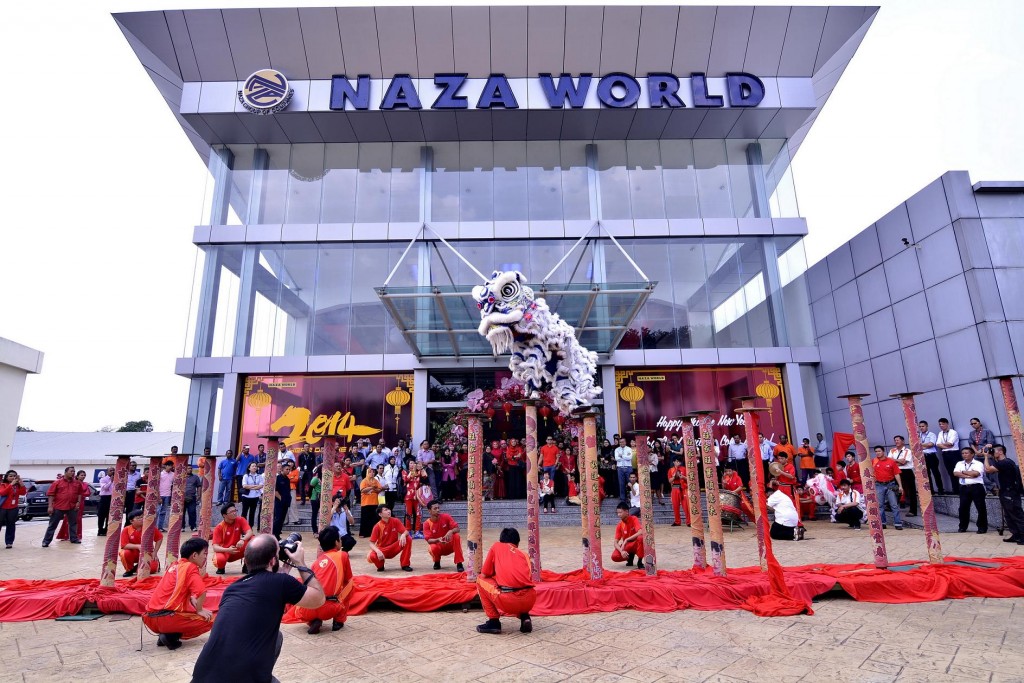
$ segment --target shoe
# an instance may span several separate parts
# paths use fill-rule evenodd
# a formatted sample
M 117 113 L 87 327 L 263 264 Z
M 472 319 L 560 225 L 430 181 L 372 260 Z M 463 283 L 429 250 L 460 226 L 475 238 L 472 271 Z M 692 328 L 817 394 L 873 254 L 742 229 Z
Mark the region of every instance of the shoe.
M 456 565 L 456 572 L 460 573 L 465 571 L 464 566 L 461 562 Z
M 219 575 L 223 575 L 227 573 L 226 572 L 225 568 L 218 568 L 215 573 Z
M 887 525 L 883 524 L 882 527 L 883 531 L 885 529 L 887 529 Z
M 679 523 L 672 523 L 670 526 L 674 527 L 678 527 L 682 525 Z
M 958 529 L 957 533 L 966 533 L 967 531 L 967 529 Z
M 501 634 L 501 627 L 500 620 L 496 619 L 488 619 L 485 623 L 477 626 L 476 629 L 479 633 L 488 634 Z
M 99 531 L 98 533 L 97 531 L 97 536 L 106 536 L 106 532 L 104 531 Z
M 1016 544 L 1020 545 L 1024 545 L 1024 540 L 1021 540 L 1016 542 L 1018 543 Z
M 643 569 L 646 567 L 645 566 L 642 560 L 638 560 L 637 564 L 637 568 L 639 569 Z
M 71 540 L 70 543 L 73 544 L 81 544 L 81 540 Z
M 405 566 L 401 567 L 402 570 L 408 572 L 412 572 L 413 570 L 414 569 L 410 566 Z
M 165 645 L 167 649 L 172 651 L 177 649 L 181 647 L 183 643 L 182 643 L 180 638 L 180 634 L 165 634 Z
M 41 547 L 46 548 L 51 544 L 43 542 L 45 543 L 42 543 Z
M 137 566 L 136 566 L 131 569 L 124 572 L 123 575 L 124 578 L 129 578 L 135 576 L 137 573 Z
M 1013 543 L 1015 542 L 1020 543 L 1016 537 L 1012 536 L 1011 537 L 1004 539 L 1003 540 L 1004 543 Z
M 307 634 L 313 635 L 319 633 L 322 625 L 322 619 L 313 619 L 309 624 L 307 631 Z
M 340 630 L 345 626 L 344 622 L 340 622 L 335 619 L 335 620 L 332 621 L 332 632 Z
M 519 616 L 521 621 L 520 630 L 521 633 L 532 633 L 532 620 L 529 613 L 525 613 Z
M 158 636 L 157 643 L 158 647 L 166 647 L 166 643 L 165 636 L 164 634 L 159 634 Z
M 856 530 L 861 530 L 862 528 L 860 523 L 858 523 L 851 527 L 852 528 Z
M 12 549 L 13 547 L 13 545 L 11 544 L 7 544 L 6 547 L 6 549 Z
M 433 565 L 433 569 L 436 570 L 440 570 L 441 568 L 441 563 L 439 562 L 435 562 Z
M 378 570 L 376 571 L 380 572 L 384 572 L 385 570 L 385 568 L 384 567 L 380 567 L 376 569 Z
M 978 529 L 976 533 L 979 534 L 985 534 L 987 533 L 987 529 L 983 530 Z
M 904 527 L 901 525 L 899 526 L 894 526 L 895 530 L 903 530 Z

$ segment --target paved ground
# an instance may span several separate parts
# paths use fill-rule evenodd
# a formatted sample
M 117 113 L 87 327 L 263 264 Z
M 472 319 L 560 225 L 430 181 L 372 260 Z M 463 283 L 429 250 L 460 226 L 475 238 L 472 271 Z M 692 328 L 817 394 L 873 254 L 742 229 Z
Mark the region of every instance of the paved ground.
M 478 636 L 473 627 L 483 620 L 481 611 L 413 614 L 381 609 L 350 619 L 344 631 L 308 636 L 302 626 L 284 626 L 284 648 L 274 673 L 283 681 L 320 681 L 341 677 L 349 681 L 608 681 L 975 681 L 1024 681 L 1024 599 L 977 599 L 915 605 L 878 605 L 828 598 L 815 604 L 816 615 L 765 620 L 743 611 L 653 613 L 629 612 L 534 619 L 535 633 L 522 636 L 507 619 L 510 632 L 499 636 Z M 106 617 L 90 622 L 0 623 L 0 650 L 5 654 L 0 681 L 61 681 L 76 680 L 187 681 L 205 636 L 172 653 L 155 647 L 155 638 L 146 633 L 140 653 L 140 618 L 118 621 Z M 80 547 L 58 542 L 46 550 L 38 547 L 45 527 L 41 520 L 19 525 L 15 550 L 0 551 L 0 578 L 67 578 L 98 576 L 102 539 L 95 538 L 95 518 L 86 518 L 87 537 Z M 867 534 L 811 521 L 808 541 L 776 543 L 776 552 L 783 564 L 868 561 L 871 555 Z M 963 556 L 1022 554 L 1024 547 L 1005 543 L 994 533 L 976 533 L 943 535 L 945 553 Z M 573 529 L 551 529 L 543 539 L 542 556 L 546 569 L 566 570 L 580 566 L 579 533 Z M 689 567 L 686 529 L 658 527 L 659 564 L 664 570 Z M 887 540 L 891 560 L 918 559 L 924 555 L 923 531 L 890 531 Z M 750 529 L 727 534 L 727 557 L 731 566 L 747 566 L 756 562 L 756 546 Z M 412 555 L 416 573 L 430 573 L 430 562 L 421 544 Z M 353 550 L 353 568 L 358 574 L 373 569 Z M 485 543 L 496 540 L 497 530 L 485 530 Z

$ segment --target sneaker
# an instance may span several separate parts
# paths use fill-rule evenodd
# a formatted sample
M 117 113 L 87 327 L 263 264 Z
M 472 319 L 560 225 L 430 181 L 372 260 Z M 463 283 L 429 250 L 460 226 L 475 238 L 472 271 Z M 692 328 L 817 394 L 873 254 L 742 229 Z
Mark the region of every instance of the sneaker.
M 221 567 L 223 568 L 218 568 L 215 573 L 219 575 L 223 575 L 227 573 L 226 572 L 225 568 Z
M 484 623 L 479 625 L 475 628 L 479 633 L 488 634 L 501 634 L 501 627 L 500 620 L 496 619 L 489 619 Z
M 433 569 L 436 570 L 440 570 L 441 568 L 441 563 L 439 562 L 435 562 L 433 565 Z
M 413 570 L 414 569 L 410 566 L 405 566 L 401 567 L 402 570 L 408 572 L 412 572 Z
M 124 572 L 123 575 L 124 578 L 129 578 L 135 576 L 137 572 L 136 568 L 133 567 L 133 568 Z
M 464 566 L 461 562 L 456 565 L 456 572 L 460 573 L 465 571 Z
M 307 631 L 307 634 L 313 635 L 314 634 L 318 634 L 322 625 L 322 619 L 313 619 L 309 624 Z
M 12 549 L 13 547 L 13 545 L 11 544 L 7 544 L 6 547 L 6 549 Z

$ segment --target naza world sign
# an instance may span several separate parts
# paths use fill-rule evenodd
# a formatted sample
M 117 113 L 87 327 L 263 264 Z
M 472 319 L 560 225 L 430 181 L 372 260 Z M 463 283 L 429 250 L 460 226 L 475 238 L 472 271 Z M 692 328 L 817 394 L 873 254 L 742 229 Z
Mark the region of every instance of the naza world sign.
M 464 73 L 435 74 L 432 79 L 416 79 L 407 74 L 394 75 L 390 80 L 374 79 L 367 75 L 360 75 L 353 79 L 343 74 L 331 77 L 330 110 L 459 110 L 520 109 L 524 90 L 519 85 L 525 80 L 527 90 L 538 88 L 549 109 L 580 109 L 593 107 L 622 108 L 684 108 L 755 107 L 765 99 L 765 84 L 756 76 L 746 73 L 729 73 L 722 79 L 709 79 L 704 72 L 694 72 L 684 79 L 670 73 L 649 73 L 644 78 L 622 73 L 611 73 L 597 78 L 590 73 L 553 75 L 545 72 L 531 79 L 510 79 L 502 74 L 492 74 L 485 79 L 471 79 Z M 711 86 L 712 81 L 720 86 L 717 90 Z M 531 99 L 530 108 L 539 108 Z

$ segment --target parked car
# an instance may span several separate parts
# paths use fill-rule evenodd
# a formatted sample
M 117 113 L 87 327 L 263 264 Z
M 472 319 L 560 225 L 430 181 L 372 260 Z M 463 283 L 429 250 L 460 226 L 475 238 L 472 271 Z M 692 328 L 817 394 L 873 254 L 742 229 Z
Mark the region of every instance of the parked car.
M 46 494 L 50 483 L 44 483 L 37 484 L 33 482 L 34 488 L 30 488 L 25 480 L 29 492 L 19 507 L 19 516 L 24 521 L 28 521 L 37 516 L 47 517 L 48 503 Z M 93 484 L 89 483 L 90 495 L 86 498 L 84 514 L 97 514 L 99 503 L 99 494 L 98 487 Z

